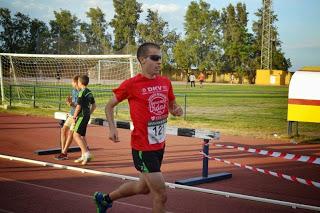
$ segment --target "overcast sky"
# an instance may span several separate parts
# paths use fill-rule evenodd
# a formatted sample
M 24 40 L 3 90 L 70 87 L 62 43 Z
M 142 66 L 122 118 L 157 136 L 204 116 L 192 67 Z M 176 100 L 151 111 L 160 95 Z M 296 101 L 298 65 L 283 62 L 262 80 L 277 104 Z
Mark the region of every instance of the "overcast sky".
M 294 71 L 303 66 L 320 66 L 320 30 L 319 26 L 320 18 L 320 0 L 273 0 L 273 9 L 278 16 L 278 21 L 276 23 L 282 44 L 282 48 L 286 58 L 290 58 L 293 66 L 290 70 Z M 85 14 L 90 7 L 100 7 L 105 14 L 107 22 L 113 18 L 114 12 L 112 0 L 0 0 L 0 7 L 9 8 L 13 15 L 17 12 L 21 12 L 28 15 L 32 18 L 36 18 L 46 22 L 55 18 L 53 12 L 62 9 L 66 9 L 83 21 L 87 21 Z M 185 0 L 160 0 L 156 1 L 152 0 L 137 0 L 144 5 L 142 7 L 145 12 L 148 8 L 157 10 L 162 18 L 169 23 L 169 29 L 175 29 L 182 34 L 184 33 L 183 27 L 184 17 L 186 10 L 191 1 Z M 246 4 L 249 15 L 249 30 L 251 28 L 253 20 L 257 19 L 254 15 L 258 8 L 262 7 L 262 0 L 207 0 L 211 7 L 220 10 L 225 7 L 230 3 L 235 5 L 238 1 Z M 145 13 L 141 17 L 142 21 L 145 17 Z

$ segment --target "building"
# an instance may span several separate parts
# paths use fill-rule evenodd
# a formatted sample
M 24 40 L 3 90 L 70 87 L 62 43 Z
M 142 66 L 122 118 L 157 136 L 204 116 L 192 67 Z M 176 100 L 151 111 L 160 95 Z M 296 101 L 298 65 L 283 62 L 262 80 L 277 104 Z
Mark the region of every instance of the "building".
M 290 80 L 292 76 L 292 73 L 287 71 L 279 70 L 257 70 L 256 73 L 256 77 L 255 84 L 258 85 L 289 85 Z

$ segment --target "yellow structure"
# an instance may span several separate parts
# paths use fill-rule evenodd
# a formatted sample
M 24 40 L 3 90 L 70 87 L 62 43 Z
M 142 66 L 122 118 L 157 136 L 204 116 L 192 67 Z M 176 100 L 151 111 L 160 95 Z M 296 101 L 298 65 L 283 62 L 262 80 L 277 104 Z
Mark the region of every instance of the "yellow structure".
M 292 77 L 289 87 L 288 102 L 288 116 L 287 118 L 289 122 L 293 121 L 304 122 L 313 122 L 320 123 L 320 68 L 313 67 L 312 69 L 308 68 L 304 68 L 300 70 L 295 72 Z
M 320 66 L 306 66 L 304 67 L 303 67 L 299 70 L 302 71 L 319 71 L 320 70 Z
M 292 74 L 289 72 L 281 70 L 256 70 L 256 77 L 255 84 L 258 85 L 288 85 L 290 81 Z

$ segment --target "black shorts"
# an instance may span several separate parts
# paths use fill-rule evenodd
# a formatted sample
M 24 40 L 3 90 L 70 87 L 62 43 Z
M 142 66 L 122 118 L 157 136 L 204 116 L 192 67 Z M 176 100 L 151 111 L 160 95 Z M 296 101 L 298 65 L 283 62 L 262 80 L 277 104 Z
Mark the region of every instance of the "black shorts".
M 74 127 L 73 131 L 78 133 L 82 136 L 85 136 L 86 135 L 86 131 L 88 123 L 90 119 L 89 115 L 84 117 L 78 117 Z
M 135 167 L 137 170 L 143 173 L 150 173 L 157 172 L 161 172 L 160 168 L 162 163 L 164 153 L 164 149 L 152 151 L 140 151 L 132 149 L 132 154 Z

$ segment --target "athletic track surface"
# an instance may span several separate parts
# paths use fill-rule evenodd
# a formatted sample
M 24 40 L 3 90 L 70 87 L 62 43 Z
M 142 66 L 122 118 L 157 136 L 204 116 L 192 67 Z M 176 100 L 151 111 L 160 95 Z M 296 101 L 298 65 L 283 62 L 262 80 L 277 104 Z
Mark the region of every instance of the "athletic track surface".
M 0 158 L 0 212 L 22 212 L 26 213 L 47 212 L 95 212 L 95 206 L 92 200 L 92 194 L 96 191 L 108 192 L 127 180 L 73 171 Z M 0 113 L 0 154 L 84 168 L 136 177 L 137 173 L 132 165 L 130 145 L 130 131 L 119 128 L 121 142 L 116 144 L 107 140 L 108 130 L 104 127 L 90 125 L 87 132 L 87 137 L 91 151 L 94 155 L 94 160 L 84 167 L 72 161 L 78 157 L 80 153 L 69 153 L 69 160 L 63 161 L 54 160 L 54 155 L 44 155 L 40 156 L 33 154 L 35 150 L 59 147 L 59 126 L 57 120 L 50 118 L 17 115 Z M 221 162 L 209 160 L 209 174 L 224 172 L 230 172 L 234 176 L 230 179 L 196 186 L 197 187 L 290 202 L 320 207 L 320 188 L 309 186 L 264 174 L 258 173 Z M 246 212 L 314 212 L 310 210 L 236 198 L 168 187 L 168 193 L 167 212 L 215 212 L 224 213 L 235 212 L 239 213 Z M 168 136 L 165 155 L 162 169 L 166 182 L 173 183 L 178 180 L 201 176 L 202 164 L 202 157 L 198 152 L 202 150 L 202 143 L 201 139 L 172 136 Z M 210 145 L 210 155 L 221 159 L 252 166 L 259 168 L 320 182 L 320 165 L 245 152 L 237 149 L 229 149 Z M 220 144 L 254 148 L 301 155 L 320 157 L 320 144 L 306 145 L 292 144 L 288 141 L 260 140 L 249 138 L 226 136 L 221 132 L 221 139 L 217 142 Z M 138 213 L 151 212 L 152 204 L 149 196 L 140 195 L 119 200 L 115 202 L 111 212 L 123 212 Z

